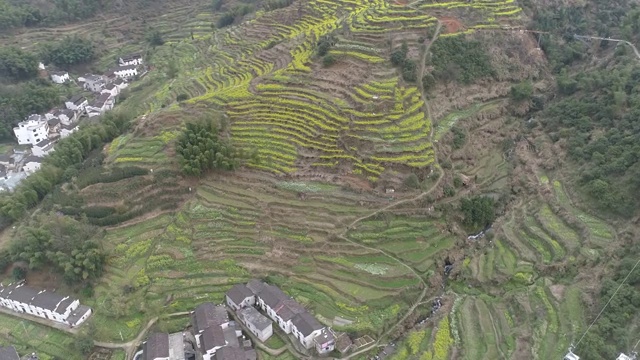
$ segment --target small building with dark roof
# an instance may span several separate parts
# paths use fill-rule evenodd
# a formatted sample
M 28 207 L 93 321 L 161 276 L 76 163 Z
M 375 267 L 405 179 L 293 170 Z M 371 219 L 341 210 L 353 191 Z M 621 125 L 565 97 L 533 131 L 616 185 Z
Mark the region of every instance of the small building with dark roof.
M 20 360 L 20 358 L 15 348 L 16 347 L 10 346 L 4 347 L 0 346 L 0 360 Z
M 141 54 L 137 53 L 132 53 L 134 54 L 130 54 L 119 57 L 118 61 L 118 65 L 121 66 L 133 65 L 135 66 L 144 64 L 143 63 L 143 58 Z
M 82 95 L 78 94 L 69 99 L 70 100 L 65 101 L 65 105 L 69 110 L 78 111 L 84 111 L 85 108 L 88 104 L 88 100 Z
M 55 143 L 48 139 L 46 139 L 36 144 L 32 147 L 32 151 L 33 155 L 39 157 L 43 157 L 54 151 L 54 147 Z
M 251 279 L 246 285 L 252 292 L 254 295 L 258 295 L 264 288 L 266 284 L 262 281 L 255 279 Z
M 255 295 L 246 285 L 242 284 L 237 284 L 230 289 L 226 294 L 226 303 L 232 310 L 236 310 L 250 306 L 255 305 Z
M 273 335 L 272 321 L 258 311 L 253 307 L 248 307 L 241 309 L 237 312 L 239 320 L 245 325 L 247 329 L 257 337 L 260 341 L 264 342 Z
M 353 345 L 353 343 L 351 339 L 347 333 L 342 333 L 337 337 L 335 347 L 341 354 L 345 354 L 349 351 L 350 351 Z
M 208 355 L 210 359 L 219 349 L 225 347 L 227 344 L 225 337 L 224 330 L 219 326 L 212 326 L 205 329 L 199 336 L 199 345 L 202 352 L 206 359 Z
M 147 340 L 143 345 L 143 352 L 144 360 L 170 360 L 169 345 L 169 335 L 165 333 L 154 333 L 149 336 Z
M 191 321 L 193 328 L 194 335 L 200 334 L 207 328 L 213 326 L 225 327 L 229 324 L 229 319 L 227 311 L 223 306 L 217 306 L 212 303 L 208 302 L 199 305 L 191 315 Z
M 245 350 L 239 348 L 229 347 L 224 347 L 219 350 L 215 355 L 214 360 L 247 360 L 247 355 Z

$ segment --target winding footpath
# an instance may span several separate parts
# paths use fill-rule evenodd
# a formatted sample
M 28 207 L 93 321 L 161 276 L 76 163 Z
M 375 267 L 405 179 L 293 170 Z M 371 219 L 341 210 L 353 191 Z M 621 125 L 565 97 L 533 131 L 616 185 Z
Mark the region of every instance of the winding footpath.
M 383 346 L 381 339 L 385 338 L 388 334 L 400 324 L 404 322 L 415 310 L 419 306 L 425 304 L 425 298 L 429 289 L 428 285 L 425 281 L 415 269 L 401 260 L 383 250 L 373 247 L 367 246 L 349 239 L 345 234 L 360 222 L 405 203 L 415 202 L 425 197 L 438 187 L 443 177 L 444 173 L 439 170 L 439 177 L 430 189 L 411 198 L 403 199 L 383 207 L 367 215 L 358 218 L 348 225 L 346 229 L 336 236 L 342 240 L 363 248 L 381 253 L 397 262 L 411 271 L 419 280 L 423 287 L 422 291 L 414 303 L 403 316 L 377 339 L 374 343 L 351 354 L 342 359 L 349 359 L 367 352 L 377 347 Z M 421 63 L 419 70 L 418 79 L 421 80 L 424 74 L 426 58 L 432 44 L 437 40 L 442 26 L 441 22 L 438 19 L 438 24 L 429 44 L 425 46 L 421 55 Z M 423 86 L 418 86 L 425 106 L 428 119 L 431 121 L 430 111 Z M 432 141 L 435 131 L 432 125 L 428 140 Z M 434 163 L 438 164 L 437 156 L 434 151 Z

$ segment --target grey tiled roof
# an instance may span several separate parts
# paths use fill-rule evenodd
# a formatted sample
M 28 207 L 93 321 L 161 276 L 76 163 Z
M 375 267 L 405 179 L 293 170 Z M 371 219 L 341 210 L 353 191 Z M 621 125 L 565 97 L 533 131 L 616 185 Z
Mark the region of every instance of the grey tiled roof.
M 192 315 L 192 325 L 196 334 L 211 326 L 219 326 L 229 322 L 228 314 L 226 310 L 223 306 L 216 306 L 212 303 L 202 303 L 197 307 Z
M 5 347 L 0 346 L 0 360 L 20 360 L 20 358 L 16 350 L 13 346 L 9 346 Z
M 311 334 L 313 331 L 322 329 L 324 326 L 318 322 L 316 318 L 306 311 L 302 313 L 298 314 L 292 319 L 292 323 L 305 337 Z
M 237 304 L 241 302 L 247 298 L 250 297 L 254 296 L 253 292 L 246 286 L 243 284 L 238 284 L 234 286 L 225 294 L 233 301 L 233 302 Z
M 260 297 L 269 307 L 274 308 L 282 301 L 289 299 L 289 297 L 281 290 L 278 287 L 266 284 L 265 284 L 264 288 L 259 294 Z
M 246 285 L 253 293 L 255 295 L 259 294 L 264 288 L 266 284 L 265 283 L 261 281 L 256 279 L 251 279 Z
M 144 359 L 147 360 L 154 360 L 158 358 L 169 358 L 169 335 L 165 333 L 155 333 L 150 335 L 147 341 L 144 345 L 143 349 Z
M 226 346 L 225 338 L 223 330 L 220 326 L 212 326 L 205 329 L 202 334 L 200 340 L 204 352 L 209 351 L 216 347 Z
M 242 349 L 230 347 L 223 347 L 216 352 L 215 357 L 216 360 L 246 360 L 246 355 L 244 350 Z
M 250 323 L 256 328 L 261 331 L 269 327 L 272 322 L 267 317 L 263 315 L 254 308 L 252 307 L 248 307 L 239 311 L 238 312 L 239 316 L 243 319 L 245 323 Z

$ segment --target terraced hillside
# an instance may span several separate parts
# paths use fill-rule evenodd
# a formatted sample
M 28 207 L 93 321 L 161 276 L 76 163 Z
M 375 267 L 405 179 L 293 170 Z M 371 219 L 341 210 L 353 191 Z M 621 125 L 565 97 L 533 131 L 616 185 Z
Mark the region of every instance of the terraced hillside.
M 379 353 L 378 345 L 398 342 L 393 359 L 557 359 L 584 329 L 589 279 L 575 277 L 577 267 L 596 265 L 617 239 L 613 227 L 573 205 L 558 174 L 541 172 L 520 133 L 522 124 L 509 110 L 509 86 L 528 77 L 511 74 L 535 65 L 524 64 L 524 57 L 542 61 L 541 55 L 504 54 L 492 43 L 490 58 L 496 66 L 510 57 L 509 71 L 499 72 L 490 91 L 480 93 L 478 85 L 441 85 L 436 94 L 427 94 L 414 82 L 408 82 L 390 62 L 391 54 L 406 42 L 408 58 L 416 62 L 418 76 L 432 70 L 425 65 L 429 46 L 445 37 L 482 39 L 501 37 L 530 50 L 532 39 L 503 29 L 520 25 L 521 10 L 513 0 L 486 0 L 443 2 L 420 1 L 408 3 L 380 0 L 310 0 L 273 11 L 261 10 L 228 28 L 213 30 L 211 26 L 219 15 L 203 3 L 178 3 L 163 15 L 147 19 L 148 26 L 161 30 L 168 43 L 148 52 L 152 70 L 134 86 L 121 107 L 143 112 L 134 129 L 104 148 L 104 174 L 135 166 L 148 172 L 113 182 L 98 181 L 64 188 L 64 194 L 80 197 L 83 210 L 101 208 L 107 216 L 88 220 L 107 227 L 106 243 L 112 252 L 107 273 L 95 288 L 95 297 L 83 300 L 94 307 L 99 340 L 118 342 L 131 340 L 155 317 L 189 310 L 206 300 L 218 302 L 232 285 L 256 276 L 268 279 L 309 307 L 325 323 L 358 337 L 369 334 L 375 342 L 356 350 L 352 357 L 366 359 Z M 198 180 L 178 174 L 173 143 L 184 121 L 220 115 L 229 124 L 227 135 L 236 146 L 256 155 L 238 172 L 210 174 Z M 478 193 L 505 200 L 505 211 L 495 222 L 491 236 L 472 242 L 456 220 L 457 200 Z M 121 47 L 133 49 L 134 39 L 108 35 L 102 63 L 107 64 Z M 332 37 L 330 52 L 337 62 L 326 68 L 316 53 L 317 42 Z M 466 134 L 467 144 L 456 150 L 451 146 L 453 126 Z M 443 296 L 444 306 L 426 322 L 434 297 Z M 96 29 L 85 25 L 59 30 L 66 34 L 80 30 L 97 37 Z M 442 270 L 447 259 L 455 265 L 450 277 L 443 279 Z M 116 20 L 104 24 L 106 33 L 112 35 Z M 418 178 L 416 186 L 406 186 L 411 172 Z M 38 33 L 26 34 L 17 41 L 31 41 Z M 289 352 L 281 358 L 301 357 Z

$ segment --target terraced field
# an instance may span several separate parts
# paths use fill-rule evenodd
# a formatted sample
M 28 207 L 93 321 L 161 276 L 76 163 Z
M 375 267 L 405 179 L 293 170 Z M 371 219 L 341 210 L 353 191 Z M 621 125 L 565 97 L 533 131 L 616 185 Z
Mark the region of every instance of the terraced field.
M 419 60 L 441 19 L 464 16 L 464 25 L 455 32 L 444 31 L 438 36 L 460 36 L 478 30 L 497 28 L 518 22 L 520 10 L 514 0 L 487 0 L 443 2 L 418 1 L 405 5 L 383 0 L 311 0 L 274 11 L 261 11 L 226 29 L 211 30 L 217 15 L 198 2 L 178 5 L 148 23 L 163 32 L 168 44 L 153 51 L 149 61 L 154 67 L 123 104 L 145 113 L 133 133 L 122 136 L 105 148 L 107 169 L 135 166 L 149 170 L 149 174 L 111 183 L 92 184 L 78 191 L 89 205 L 113 207 L 122 213 L 136 215 L 107 230 L 107 245 L 113 251 L 106 277 L 95 289 L 94 309 L 101 340 L 119 341 L 134 338 L 152 317 L 189 310 L 202 301 L 221 302 L 228 287 L 252 277 L 265 277 L 309 307 L 324 322 L 331 325 L 338 316 L 354 322 L 336 329 L 371 335 L 385 345 L 392 330 L 409 313 L 427 314 L 431 298 L 442 293 L 439 283 L 445 257 L 456 258 L 455 271 L 444 294 L 446 307 L 423 327 L 415 327 L 400 341 L 394 359 L 477 359 L 556 359 L 585 327 L 581 288 L 564 277 L 570 267 L 580 261 L 597 261 L 616 234 L 605 222 L 573 206 L 561 183 L 552 177 L 538 185 L 554 194 L 551 199 L 530 195 L 502 218 L 493 238 L 474 243 L 452 230 L 446 207 L 450 201 L 410 192 L 391 195 L 369 190 L 388 181 L 397 186 L 411 172 L 425 176 L 438 166 L 433 142 L 442 140 L 451 128 L 478 112 L 499 105 L 496 101 L 475 104 L 433 122 L 417 85 L 405 81 L 389 62 L 391 52 L 407 41 L 411 59 Z M 215 113 L 229 121 L 228 135 L 236 146 L 257 154 L 241 172 L 210 175 L 200 180 L 178 176 L 171 145 L 184 121 Z M 475 181 L 478 190 L 492 193 L 507 186 L 509 162 L 499 151 L 462 170 Z M 316 54 L 316 43 L 326 35 L 337 39 L 329 51 L 338 61 L 329 68 L 323 67 Z M 130 49 L 135 40 L 117 36 L 104 38 L 108 50 L 100 66 L 106 66 L 120 46 Z M 96 36 L 95 29 L 82 26 L 72 30 Z M 124 200 L 112 197 L 124 189 L 132 195 Z M 178 103 L 177 95 L 186 95 L 188 100 Z M 376 355 L 376 348 L 358 358 Z M 277 359 L 295 358 L 287 352 Z

